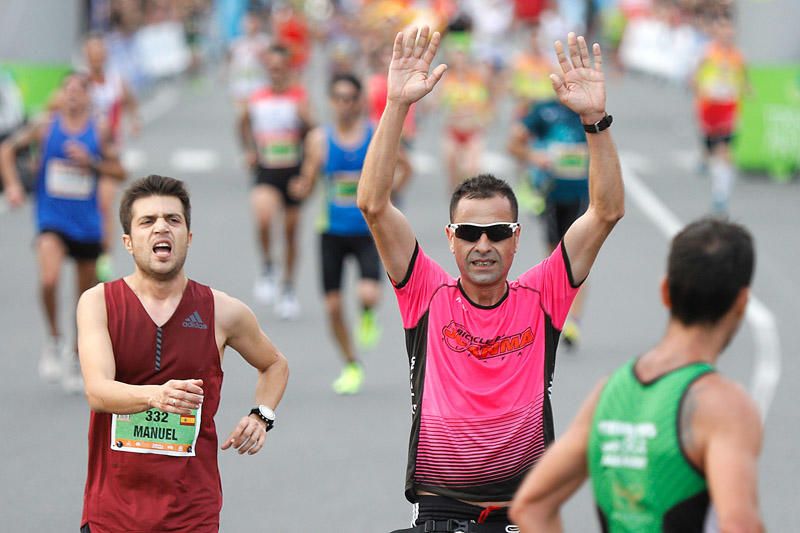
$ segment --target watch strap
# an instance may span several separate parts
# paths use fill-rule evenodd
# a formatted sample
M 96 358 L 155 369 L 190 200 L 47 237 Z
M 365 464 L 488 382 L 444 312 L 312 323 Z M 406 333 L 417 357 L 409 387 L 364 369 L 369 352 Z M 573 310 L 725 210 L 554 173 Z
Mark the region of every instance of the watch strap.
M 584 131 L 588 133 L 598 133 L 608 128 L 612 124 L 613 120 L 613 116 L 606 114 L 601 120 L 593 124 L 583 124 Z
M 260 411 L 259 407 L 254 407 L 249 414 L 252 415 L 256 415 L 260 419 L 265 422 L 266 426 L 265 431 L 268 432 L 274 427 L 274 421 L 262 415 Z

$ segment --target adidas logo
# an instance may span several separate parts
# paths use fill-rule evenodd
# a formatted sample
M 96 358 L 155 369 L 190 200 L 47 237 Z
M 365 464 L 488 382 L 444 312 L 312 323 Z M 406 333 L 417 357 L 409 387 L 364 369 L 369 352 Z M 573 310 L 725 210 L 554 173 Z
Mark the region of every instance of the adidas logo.
M 184 320 L 182 324 L 184 328 L 207 329 L 209 327 L 205 324 L 197 311 L 195 311 Z

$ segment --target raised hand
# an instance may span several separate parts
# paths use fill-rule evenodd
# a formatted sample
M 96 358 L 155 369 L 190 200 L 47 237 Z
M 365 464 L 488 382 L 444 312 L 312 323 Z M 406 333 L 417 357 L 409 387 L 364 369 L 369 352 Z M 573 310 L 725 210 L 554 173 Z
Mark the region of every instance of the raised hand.
M 394 41 L 393 56 L 389 67 L 388 80 L 388 100 L 407 105 L 411 104 L 419 100 L 431 91 L 447 69 L 445 64 L 439 65 L 430 73 L 430 67 L 440 43 L 441 39 L 439 32 L 431 34 L 429 26 L 423 26 L 419 32 L 416 27 L 412 27 L 403 32 L 398 33 Z
M 606 100 L 604 75 L 602 71 L 602 56 L 599 44 L 595 43 L 593 47 L 594 65 L 591 60 L 586 42 L 583 36 L 576 37 L 575 33 L 569 32 L 568 39 L 569 59 L 560 40 L 555 42 L 555 50 L 563 73 L 550 75 L 553 87 L 561 103 L 568 107 L 580 116 L 585 124 L 595 123 L 604 117 Z

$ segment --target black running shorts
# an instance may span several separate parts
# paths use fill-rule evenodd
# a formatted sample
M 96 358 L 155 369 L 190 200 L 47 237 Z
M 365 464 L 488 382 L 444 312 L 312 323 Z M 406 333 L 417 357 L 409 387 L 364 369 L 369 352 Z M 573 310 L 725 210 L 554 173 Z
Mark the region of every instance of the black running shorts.
M 286 206 L 299 206 L 302 202 L 294 198 L 288 193 L 288 186 L 291 179 L 299 175 L 300 171 L 300 167 L 293 167 L 282 169 L 269 169 L 258 166 L 255 171 L 255 185 L 267 185 L 275 188 L 279 191 Z
M 324 233 L 320 235 L 321 251 L 322 273 L 323 291 L 327 293 L 340 290 L 345 260 L 348 256 L 354 256 L 358 262 L 361 279 L 367 279 L 379 281 L 382 269 L 378 252 L 371 235 L 357 236 L 343 236 Z
M 103 252 L 103 247 L 101 242 L 85 242 L 77 241 L 68 237 L 62 232 L 50 229 L 43 229 L 39 235 L 48 234 L 52 234 L 58 237 L 67 249 L 67 255 L 77 261 L 92 261 L 97 259 Z
M 562 240 L 566 232 L 573 222 L 585 212 L 588 206 L 588 200 L 580 200 L 572 202 L 564 203 L 548 202 L 543 215 L 546 226 L 546 236 L 548 244 L 554 245 Z

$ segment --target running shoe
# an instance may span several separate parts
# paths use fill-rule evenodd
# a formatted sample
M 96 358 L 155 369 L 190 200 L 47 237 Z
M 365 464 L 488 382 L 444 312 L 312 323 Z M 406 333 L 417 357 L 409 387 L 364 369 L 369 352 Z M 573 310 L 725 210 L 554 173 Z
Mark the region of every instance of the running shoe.
M 96 264 L 96 277 L 99 282 L 106 282 L 111 281 L 114 277 L 113 263 L 110 254 L 104 253 L 98 257 Z
M 265 271 L 256 279 L 253 291 L 254 299 L 260 304 L 265 305 L 269 305 L 274 302 L 278 292 L 278 286 L 276 277 L 272 271 Z
M 531 186 L 527 179 L 521 179 L 518 183 L 515 191 L 520 208 L 523 212 L 533 216 L 539 216 L 545 211 L 545 198 L 540 192 Z
M 364 377 L 364 371 L 360 364 L 355 362 L 350 362 L 342 370 L 338 378 L 333 382 L 332 387 L 336 394 L 345 395 L 353 395 L 359 392 L 363 383 Z
M 46 340 L 42 350 L 38 364 L 38 372 L 40 377 L 45 381 L 53 383 L 58 381 L 62 373 L 62 368 L 61 361 L 59 357 L 63 349 L 63 344 L 56 338 L 51 337 Z
M 63 373 L 61 377 L 61 382 L 63 390 L 70 394 L 81 394 L 84 390 L 84 386 L 78 356 L 71 347 L 62 352 L 62 357 Z
M 376 347 L 381 337 L 381 328 L 377 321 L 377 318 L 373 310 L 364 310 L 361 314 L 355 333 L 356 344 L 363 349 L 370 350 Z
M 566 322 L 562 331 L 562 335 L 565 342 L 568 347 L 574 347 L 579 343 L 581 334 L 578 322 L 574 319 L 568 318 Z
M 281 295 L 278 301 L 277 301 L 275 309 L 280 319 L 285 320 L 293 320 L 300 316 L 300 306 L 296 296 L 293 290 L 287 288 Z

